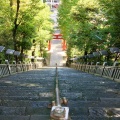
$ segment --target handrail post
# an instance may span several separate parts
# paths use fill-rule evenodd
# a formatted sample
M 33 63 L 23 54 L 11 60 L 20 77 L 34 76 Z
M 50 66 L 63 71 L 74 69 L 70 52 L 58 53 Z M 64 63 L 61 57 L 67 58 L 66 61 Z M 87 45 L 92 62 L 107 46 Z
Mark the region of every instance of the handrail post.
M 5 60 L 5 62 L 7 65 L 10 76 L 11 74 L 11 70 L 10 65 L 8 60 Z

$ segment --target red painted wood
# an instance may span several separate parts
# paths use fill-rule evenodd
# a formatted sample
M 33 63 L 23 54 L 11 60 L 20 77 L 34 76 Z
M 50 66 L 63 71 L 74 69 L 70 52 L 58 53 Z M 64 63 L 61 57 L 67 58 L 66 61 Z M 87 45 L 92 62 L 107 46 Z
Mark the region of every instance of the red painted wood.
M 61 34 L 53 34 L 53 39 L 63 39 Z
M 51 48 L 51 41 L 49 39 L 48 44 L 48 49 L 50 52 Z
M 66 41 L 63 39 L 61 34 L 53 34 L 53 39 L 58 40 L 62 40 L 62 50 L 66 50 L 67 46 L 66 48 Z M 49 39 L 48 44 L 48 49 L 50 52 L 51 48 L 51 41 Z
M 66 50 L 66 41 L 64 39 L 62 42 L 62 50 Z

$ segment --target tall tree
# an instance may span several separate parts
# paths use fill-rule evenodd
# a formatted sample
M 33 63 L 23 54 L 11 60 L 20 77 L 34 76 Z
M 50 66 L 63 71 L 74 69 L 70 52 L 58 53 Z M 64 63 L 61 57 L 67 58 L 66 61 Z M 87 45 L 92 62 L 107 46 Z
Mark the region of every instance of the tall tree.
M 119 10 L 120 6 L 120 1 L 118 0 L 100 0 L 101 5 L 102 7 L 102 11 L 103 11 L 105 16 L 106 16 L 107 21 L 106 22 L 106 27 L 105 32 L 107 37 L 105 38 L 108 39 L 109 39 L 108 44 L 110 45 L 108 46 L 113 46 L 120 47 L 120 24 L 119 26 L 120 20 L 120 8 Z
M 0 4 L 2 7 L 0 7 L 1 12 L 0 13 L 1 18 L 0 21 L 1 25 L 0 26 L 0 39 L 1 43 L 5 45 L 7 48 L 7 44 L 8 44 L 9 48 L 12 48 L 16 50 L 21 50 L 22 54 L 25 50 L 29 50 L 33 44 L 33 40 L 38 41 L 42 39 L 43 43 L 46 43 L 46 41 L 51 39 L 52 33 L 52 22 L 50 21 L 50 17 L 51 11 L 50 13 L 50 8 L 39 0 L 3 0 L 5 1 L 0 0 L 1 1 Z M 9 45 L 8 43 L 8 39 L 9 41 Z M 45 13 L 47 14 L 44 14 Z M 44 34 L 41 34 L 42 33 Z

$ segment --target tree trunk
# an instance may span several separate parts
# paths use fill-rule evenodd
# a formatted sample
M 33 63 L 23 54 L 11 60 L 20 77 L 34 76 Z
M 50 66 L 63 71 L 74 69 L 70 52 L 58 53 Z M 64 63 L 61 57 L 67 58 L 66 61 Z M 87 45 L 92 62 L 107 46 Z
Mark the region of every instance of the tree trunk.
M 24 50 L 22 46 L 21 48 L 21 54 L 20 59 L 22 63 L 23 61 L 24 54 L 23 56 L 23 54 Z
M 10 7 L 14 6 L 13 5 L 13 1 L 11 0 L 10 1 Z
M 18 22 L 19 11 L 20 5 L 20 0 L 17 0 L 17 2 L 16 15 L 14 21 L 13 35 L 14 49 L 15 50 L 17 50 L 16 41 L 16 36 L 18 25 L 19 25 Z

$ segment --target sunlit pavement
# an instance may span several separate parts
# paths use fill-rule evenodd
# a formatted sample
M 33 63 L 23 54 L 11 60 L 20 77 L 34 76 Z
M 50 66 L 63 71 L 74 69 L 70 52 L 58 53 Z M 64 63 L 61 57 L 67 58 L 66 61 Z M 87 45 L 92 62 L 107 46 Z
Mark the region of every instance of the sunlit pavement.
M 56 62 L 58 66 L 62 66 L 65 65 L 66 60 L 64 60 L 64 58 L 66 55 L 65 51 L 62 51 L 62 41 L 60 40 L 52 40 L 51 43 L 51 49 L 50 53 L 51 53 L 50 61 L 50 65 L 51 67 L 56 65 Z

